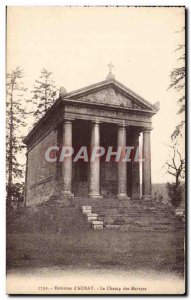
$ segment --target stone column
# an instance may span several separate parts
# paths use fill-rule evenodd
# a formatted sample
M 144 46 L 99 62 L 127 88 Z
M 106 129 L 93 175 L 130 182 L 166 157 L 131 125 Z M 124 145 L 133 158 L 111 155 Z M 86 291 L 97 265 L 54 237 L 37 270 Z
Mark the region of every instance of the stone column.
M 100 194 L 100 158 L 98 157 L 95 158 L 92 162 L 90 158 L 89 180 L 89 196 L 92 198 L 102 198 L 102 196 Z M 91 155 L 94 147 L 100 146 L 100 129 L 99 122 L 95 122 L 92 124 L 91 139 L 91 146 L 90 144 L 91 151 Z
M 127 168 L 126 161 L 122 161 L 123 155 L 122 156 L 118 163 L 118 193 L 117 195 L 119 199 L 129 199 L 129 197 L 127 195 Z M 118 130 L 118 147 L 122 147 L 122 153 L 124 153 L 126 145 L 126 127 L 122 125 L 119 125 Z
M 72 156 L 68 156 L 70 157 L 65 157 L 62 164 L 62 196 L 67 197 L 72 197 L 74 196 L 72 192 Z M 70 120 L 64 120 L 63 127 L 63 146 L 73 147 L 72 146 L 72 121 Z
M 140 199 L 140 176 L 139 165 L 139 161 L 140 155 L 137 155 L 140 153 L 139 144 L 139 135 L 141 135 L 137 132 L 135 132 L 133 136 L 133 141 L 132 145 L 134 146 L 134 154 L 132 158 L 131 166 L 132 168 L 131 172 L 132 180 L 131 179 L 132 187 L 132 199 Z
M 150 140 L 150 130 L 146 129 L 143 132 L 143 158 L 144 160 L 142 164 L 142 195 L 143 199 L 151 199 L 151 159 Z
M 61 192 L 63 183 L 62 176 L 62 162 L 59 161 L 60 157 L 60 152 L 59 150 L 56 154 L 57 157 L 55 165 L 55 169 L 54 184 L 54 193 L 51 198 L 51 199 L 58 200 L 61 198 Z M 63 145 L 63 124 L 59 124 L 59 126 L 57 126 L 57 146 L 60 147 Z

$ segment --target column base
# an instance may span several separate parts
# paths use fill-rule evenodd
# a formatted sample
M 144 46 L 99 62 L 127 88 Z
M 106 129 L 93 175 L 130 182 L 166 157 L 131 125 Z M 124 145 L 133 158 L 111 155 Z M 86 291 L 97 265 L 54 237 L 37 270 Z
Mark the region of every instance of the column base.
M 121 194 L 117 194 L 118 199 L 121 200 L 130 200 L 130 197 L 126 196 L 128 195 L 124 193 L 119 193 Z
M 141 199 L 145 201 L 149 200 L 147 201 L 149 201 L 153 198 L 152 197 L 151 195 L 143 195 Z
M 73 198 L 74 196 L 74 194 L 69 191 L 62 191 L 61 193 L 61 197 L 69 198 Z
M 88 194 L 89 197 L 93 199 L 101 199 L 104 197 L 102 195 L 98 194 Z

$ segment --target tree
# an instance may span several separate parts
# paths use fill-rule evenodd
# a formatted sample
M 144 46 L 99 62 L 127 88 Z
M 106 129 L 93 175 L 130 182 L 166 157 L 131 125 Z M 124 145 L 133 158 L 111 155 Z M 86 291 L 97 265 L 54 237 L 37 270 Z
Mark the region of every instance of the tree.
M 12 185 L 12 204 L 16 205 L 14 206 L 18 208 L 19 208 L 19 206 L 24 204 L 24 183 L 22 182 L 17 182 Z
M 167 173 L 173 176 L 175 180 L 174 182 L 170 183 L 168 182 L 166 186 L 168 193 L 170 199 L 173 206 L 178 207 L 181 202 L 183 198 L 183 185 L 182 180 L 184 179 L 185 171 L 185 160 L 182 156 L 178 149 L 177 144 L 176 142 L 173 146 L 169 146 L 171 147 L 173 151 L 173 156 L 171 162 L 166 162 L 167 168 Z
M 172 88 L 176 90 L 180 95 L 180 97 L 178 99 L 178 104 L 179 108 L 177 114 L 183 114 L 185 111 L 185 76 L 186 72 L 185 65 L 185 45 L 182 44 L 181 43 L 175 51 L 178 51 L 180 54 L 178 61 L 180 62 L 180 66 L 178 66 L 171 71 L 170 76 L 170 80 L 171 82 L 168 88 L 168 89 Z M 171 136 L 172 141 L 173 140 L 182 135 L 182 130 L 184 126 L 185 122 L 184 118 L 175 128 Z
M 15 190 L 14 186 L 15 182 L 14 181 L 19 179 L 23 177 L 23 167 L 18 161 L 18 153 L 22 150 L 24 146 L 22 142 L 22 128 L 26 125 L 25 120 L 26 115 L 23 106 L 22 102 L 24 94 L 27 90 L 24 86 L 22 80 L 24 74 L 23 70 L 18 67 L 10 73 L 7 74 L 6 90 L 7 98 L 6 105 L 7 103 L 6 118 L 6 150 L 7 148 L 6 155 L 7 181 L 7 205 L 10 209 L 13 198 L 14 190 Z
M 185 167 L 185 160 L 179 150 L 179 144 L 178 140 L 181 138 L 185 123 L 184 117 L 175 128 L 171 136 L 171 141 L 173 145 L 169 147 L 172 149 L 172 158 L 170 162 L 166 162 L 167 169 L 167 173 L 174 177 L 174 182 L 168 182 L 166 186 L 171 203 L 177 208 L 182 200 L 183 198 L 183 184 L 182 180 L 184 179 Z M 179 108 L 178 109 L 177 114 L 185 114 L 185 76 L 186 72 L 185 67 L 185 44 L 180 44 L 176 50 L 180 55 L 178 59 L 180 65 L 173 69 L 170 74 L 170 84 L 168 89 L 172 88 L 178 92 L 179 96 L 177 103 Z
M 35 119 L 35 121 L 38 121 L 46 112 L 49 108 L 54 102 L 56 98 L 57 90 L 54 82 L 52 79 L 52 73 L 47 71 L 46 69 L 42 69 L 41 74 L 39 80 L 35 80 L 34 90 L 32 92 L 33 96 L 32 100 L 28 100 L 28 102 L 30 102 L 34 105 L 33 112 Z

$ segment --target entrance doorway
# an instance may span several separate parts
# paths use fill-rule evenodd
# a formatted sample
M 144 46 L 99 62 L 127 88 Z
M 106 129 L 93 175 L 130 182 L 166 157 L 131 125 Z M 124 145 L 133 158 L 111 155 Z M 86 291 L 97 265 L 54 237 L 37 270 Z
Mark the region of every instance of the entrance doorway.
M 86 197 L 88 196 L 89 178 L 89 163 L 84 161 L 83 159 L 79 159 L 77 162 L 73 162 L 73 187 L 74 195 L 79 197 L 81 196 Z M 76 120 L 73 124 L 73 145 L 75 153 L 76 154 L 82 146 L 86 146 L 88 150 L 90 146 L 91 128 L 91 124 L 87 121 Z

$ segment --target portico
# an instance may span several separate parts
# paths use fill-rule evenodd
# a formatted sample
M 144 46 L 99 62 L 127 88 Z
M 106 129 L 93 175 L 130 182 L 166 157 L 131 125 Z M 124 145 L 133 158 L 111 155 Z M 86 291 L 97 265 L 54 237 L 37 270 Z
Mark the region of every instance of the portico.
M 86 196 L 96 199 L 100 199 L 104 197 L 111 196 L 126 200 L 141 198 L 140 168 L 142 171 L 142 197 L 146 199 L 151 196 L 151 172 L 150 163 L 151 159 L 150 154 L 150 138 L 148 137 L 150 130 L 145 131 L 141 128 L 137 128 L 134 126 L 129 126 L 122 124 L 113 124 L 96 121 L 72 120 L 63 120 L 63 145 L 74 148 L 74 151 L 78 151 L 82 147 L 86 147 L 88 152 L 89 157 L 88 161 L 84 161 L 83 157 L 75 161 L 74 156 L 68 157 L 60 163 L 62 171 L 62 179 L 60 182 L 61 193 L 62 197 Z M 96 157 L 95 160 L 91 160 L 91 156 L 92 152 L 95 147 L 103 147 L 105 151 L 104 155 L 100 157 Z M 126 162 L 124 158 L 125 152 L 125 147 L 131 150 L 129 157 Z M 142 132 L 143 138 L 143 151 L 139 145 L 139 136 Z M 140 155 L 139 162 L 135 156 L 138 151 Z M 116 160 L 118 157 L 118 152 L 122 154 L 117 162 Z M 111 131 L 111 135 L 107 136 L 109 127 Z M 108 187 L 111 183 L 113 189 Z M 145 157 L 145 161 L 141 160 Z M 142 163 L 142 168 L 140 166 Z

